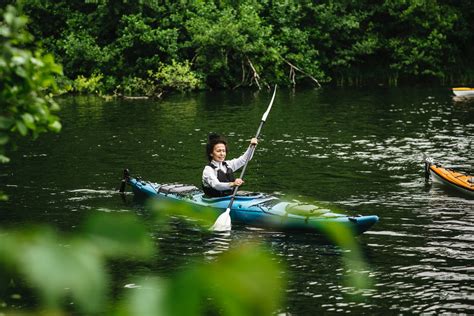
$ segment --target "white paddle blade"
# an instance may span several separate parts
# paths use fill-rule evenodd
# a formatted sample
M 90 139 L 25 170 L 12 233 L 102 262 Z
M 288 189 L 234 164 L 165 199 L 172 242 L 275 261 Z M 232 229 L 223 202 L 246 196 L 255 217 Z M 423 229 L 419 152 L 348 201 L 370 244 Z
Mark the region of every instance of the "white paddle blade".
M 275 98 L 277 86 L 275 84 L 275 86 L 272 98 L 268 107 L 266 111 L 263 115 L 261 120 L 265 122 L 270 112 L 273 102 Z
M 211 228 L 211 230 L 216 231 L 227 231 L 231 230 L 231 223 L 230 210 L 228 207 L 225 212 L 224 212 L 219 216 L 214 224 Z

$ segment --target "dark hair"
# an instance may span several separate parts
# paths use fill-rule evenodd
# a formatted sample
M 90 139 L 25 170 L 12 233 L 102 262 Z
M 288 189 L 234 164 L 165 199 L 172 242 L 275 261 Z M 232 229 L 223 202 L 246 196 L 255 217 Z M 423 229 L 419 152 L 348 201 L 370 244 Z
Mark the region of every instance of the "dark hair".
M 228 153 L 227 142 L 224 137 L 221 136 L 215 133 L 210 133 L 208 136 L 208 141 L 206 145 L 206 156 L 209 162 L 212 161 L 211 152 L 212 154 L 215 145 L 220 144 L 224 144 L 226 149 L 226 153 L 227 151 Z

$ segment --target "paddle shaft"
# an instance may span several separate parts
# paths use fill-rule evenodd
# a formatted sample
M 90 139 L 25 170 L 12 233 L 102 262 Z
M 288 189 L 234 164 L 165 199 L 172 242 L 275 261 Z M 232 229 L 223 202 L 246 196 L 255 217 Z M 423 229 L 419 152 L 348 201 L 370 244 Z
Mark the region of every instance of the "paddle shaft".
M 255 150 L 256 145 L 250 145 L 250 151 L 248 157 L 248 159 L 243 167 L 243 168 L 240 175 L 240 179 L 243 179 L 248 163 L 248 162 L 252 156 Z M 227 208 L 230 209 L 231 209 L 232 206 L 235 199 L 236 194 L 238 190 L 239 186 L 235 186 L 233 189 L 233 193 L 232 194 L 231 199 Z M 261 129 L 265 122 L 263 121 L 261 121 L 260 126 L 258 131 L 260 132 Z M 258 138 L 259 133 L 256 134 L 258 135 L 254 138 Z
M 268 115 L 272 106 L 275 97 L 276 91 L 277 86 L 275 86 L 274 92 L 271 101 L 267 110 L 263 115 L 256 134 L 255 138 L 259 139 L 258 138 Z M 251 157 L 252 157 L 256 147 L 255 145 L 250 145 L 250 150 L 247 158 L 240 175 L 240 179 L 243 179 L 248 163 L 249 162 Z M 239 188 L 239 186 L 235 186 L 229 203 L 227 209 L 230 210 L 232 206 L 235 199 L 236 194 Z

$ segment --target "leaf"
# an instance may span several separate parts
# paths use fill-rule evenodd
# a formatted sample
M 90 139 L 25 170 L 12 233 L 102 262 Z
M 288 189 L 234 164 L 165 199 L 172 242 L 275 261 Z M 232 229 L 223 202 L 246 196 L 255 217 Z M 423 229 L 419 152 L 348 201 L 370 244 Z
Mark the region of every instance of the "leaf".
M 59 235 L 50 228 L 34 228 L 32 229 L 2 234 L 2 242 L 0 246 L 0 258 L 3 263 L 7 263 L 21 273 L 29 285 L 38 290 L 43 306 L 52 309 L 57 309 L 62 304 L 65 297 L 71 295 L 79 309 L 89 314 L 101 312 L 104 308 L 108 278 L 105 272 L 103 258 L 96 250 L 95 245 L 83 239 L 70 240 Z
M 34 130 L 36 128 L 34 116 L 29 113 L 24 113 L 22 116 L 23 121 L 27 128 Z
M 164 309 L 164 295 L 168 289 L 169 281 L 156 277 L 148 277 L 134 281 L 139 287 L 131 290 L 131 292 L 127 295 L 125 300 L 120 308 L 121 312 L 126 312 L 122 315 L 139 315 L 143 316 L 168 315 Z
M 0 190 L 0 201 L 6 201 L 8 200 L 8 196 L 2 192 Z
M 38 242 L 27 248 L 22 255 L 26 264 L 23 268 L 31 282 L 44 289 L 42 293 L 48 305 L 55 306 L 59 304 L 61 298 L 64 294 L 64 289 L 69 288 L 72 293 L 81 303 L 84 309 L 91 311 L 97 310 L 100 306 L 97 300 L 105 294 L 105 274 L 103 270 L 101 260 L 90 251 L 84 251 L 83 247 L 62 248 L 58 246 L 57 241 L 39 238 Z
M 131 256 L 145 258 L 150 257 L 154 251 L 154 245 L 143 224 L 138 221 L 136 217 L 126 214 L 96 214 L 88 219 L 84 227 L 84 231 L 93 241 L 106 256 L 115 257 L 127 257 Z
M 182 315 L 199 315 L 207 312 L 225 315 L 271 315 L 275 313 L 280 305 L 283 294 L 284 280 L 280 274 L 280 267 L 264 249 L 252 243 L 232 249 L 213 262 L 209 263 L 203 263 L 180 273 L 170 283 L 166 299 L 169 314 Z
M 2 129 L 7 130 L 11 128 L 11 127 L 14 123 L 14 119 L 9 117 L 0 116 L 0 129 Z
M 9 162 L 10 160 L 9 158 L 1 154 L 0 155 L 0 163 L 4 164 Z
M 58 105 L 52 98 L 48 97 L 49 104 L 50 106 L 50 110 L 53 111 L 59 111 L 60 109 L 59 103 Z
M 5 134 L 0 132 L 0 146 L 2 146 L 8 143 L 9 139 L 9 136 Z
M 26 136 L 28 132 L 28 130 L 24 123 L 20 121 L 16 121 L 16 126 L 19 132 L 22 136 Z
M 54 121 L 54 122 L 49 124 L 48 127 L 51 131 L 56 132 L 60 132 L 60 131 L 62 128 L 62 126 L 60 122 L 58 121 Z
M 248 243 L 237 248 L 232 251 L 225 254 L 216 262 L 212 265 L 205 266 L 204 272 L 212 285 L 209 290 L 216 299 L 217 303 L 223 309 L 224 314 L 257 315 L 270 315 L 275 313 L 279 306 L 283 297 L 283 291 L 284 281 L 279 273 L 280 267 L 271 257 L 269 253 L 256 244 Z M 228 285 L 232 283 L 232 287 Z
M 195 223 L 207 229 L 214 223 L 217 217 L 216 212 L 212 208 L 204 207 L 200 207 L 196 208 L 188 203 L 184 203 L 181 201 L 175 201 L 151 200 L 149 204 L 151 211 L 155 214 L 158 221 L 165 220 L 169 219 L 170 216 L 182 216 L 186 218 L 192 219 L 197 221 Z

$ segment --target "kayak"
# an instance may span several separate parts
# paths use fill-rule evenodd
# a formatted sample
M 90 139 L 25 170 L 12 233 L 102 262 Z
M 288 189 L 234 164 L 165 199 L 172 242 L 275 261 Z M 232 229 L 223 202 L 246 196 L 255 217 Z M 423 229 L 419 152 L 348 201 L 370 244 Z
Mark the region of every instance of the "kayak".
M 380 220 L 377 215 L 363 216 L 349 216 L 333 212 L 329 209 L 305 203 L 284 201 L 277 197 L 265 193 L 249 192 L 244 192 L 236 195 L 230 214 L 232 223 L 257 227 L 275 229 L 285 231 L 300 231 L 324 233 L 332 226 L 340 225 L 350 230 L 352 234 L 357 235 L 366 231 Z M 198 212 L 204 208 L 209 208 L 216 212 L 216 219 L 228 206 L 231 196 L 211 198 L 205 196 L 202 190 L 193 185 L 179 184 L 160 184 L 142 180 L 138 178 L 131 177 L 126 169 L 120 192 L 124 191 L 125 183 L 130 186 L 135 196 L 141 198 L 157 198 L 162 200 L 177 201 L 189 204 Z
M 474 88 L 466 87 L 455 87 L 457 88 L 452 88 L 453 93 L 457 96 L 463 97 L 468 96 L 474 96 Z
M 474 176 L 455 171 L 455 170 L 443 167 L 440 165 L 435 163 L 430 157 L 425 160 L 425 174 L 428 179 L 431 175 L 432 181 L 443 184 L 458 191 L 463 193 L 474 197 Z

